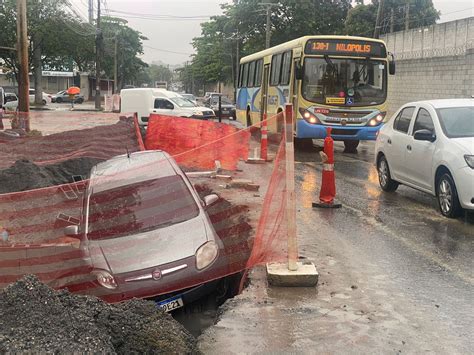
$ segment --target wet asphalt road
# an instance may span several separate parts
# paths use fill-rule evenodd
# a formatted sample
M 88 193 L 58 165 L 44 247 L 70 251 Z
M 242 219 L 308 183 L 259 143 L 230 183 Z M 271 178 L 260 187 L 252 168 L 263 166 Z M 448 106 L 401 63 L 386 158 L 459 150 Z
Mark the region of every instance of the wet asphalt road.
M 449 220 L 439 214 L 433 197 L 403 186 L 392 194 L 383 193 L 378 186 L 378 179 L 373 162 L 374 142 L 361 144 L 358 154 L 342 154 L 342 145 L 336 143 L 336 176 L 337 196 L 343 207 L 337 210 L 313 209 L 311 203 L 318 200 L 322 168 L 317 148 L 309 152 L 296 152 L 297 229 L 300 255 L 314 262 L 320 274 L 317 288 L 288 288 L 268 286 L 264 267 L 255 267 L 250 276 L 250 286 L 240 295 L 228 301 L 221 309 L 218 324 L 207 329 L 199 338 L 200 349 L 207 354 L 275 353 L 330 354 L 417 354 L 424 353 L 447 354 L 472 354 L 474 347 L 473 335 L 474 325 L 473 293 L 474 217 L 471 213 L 457 220 Z
M 435 342 L 451 344 L 445 348 L 469 354 L 473 349 L 472 333 L 474 329 L 474 279 L 473 275 L 474 257 L 474 213 L 467 213 L 461 218 L 454 220 L 447 219 L 438 212 L 436 198 L 402 185 L 395 193 L 385 193 L 378 187 L 378 177 L 374 164 L 374 142 L 366 142 L 359 147 L 358 154 L 343 153 L 343 146 L 336 142 L 336 179 L 337 197 L 344 207 L 339 210 L 311 210 L 311 202 L 317 200 L 321 170 L 318 153 L 320 147 L 310 152 L 299 152 L 296 156 L 296 177 L 299 188 L 299 231 L 301 241 L 300 250 L 305 255 L 305 248 L 311 256 L 315 240 L 308 239 L 308 234 L 324 231 L 326 239 L 333 241 L 331 250 L 338 249 L 339 258 L 336 262 L 355 263 L 368 275 L 359 275 L 370 283 L 372 277 L 389 281 L 380 287 L 379 292 L 389 294 L 398 293 L 402 299 L 417 311 L 421 311 L 419 315 L 401 312 L 407 318 L 414 317 L 429 322 L 433 331 L 439 330 L 439 337 Z

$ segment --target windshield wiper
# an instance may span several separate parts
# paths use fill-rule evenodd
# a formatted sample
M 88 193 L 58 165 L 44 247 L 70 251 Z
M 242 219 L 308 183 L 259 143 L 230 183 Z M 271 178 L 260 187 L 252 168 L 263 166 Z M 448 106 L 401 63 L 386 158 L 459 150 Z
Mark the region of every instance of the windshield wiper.
M 336 75 L 338 75 L 338 71 L 337 67 L 331 60 L 328 55 L 324 55 L 324 58 L 329 67 L 331 68 Z

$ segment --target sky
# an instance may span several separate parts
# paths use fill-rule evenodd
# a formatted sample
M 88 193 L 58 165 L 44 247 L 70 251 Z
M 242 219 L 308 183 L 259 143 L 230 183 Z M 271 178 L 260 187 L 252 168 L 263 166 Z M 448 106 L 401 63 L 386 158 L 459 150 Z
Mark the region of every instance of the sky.
M 222 14 L 222 10 L 219 5 L 226 2 L 226 0 L 106 0 L 101 12 L 109 15 L 122 17 L 129 21 L 129 26 L 139 31 L 149 39 L 144 42 L 144 54 L 142 59 L 146 62 L 160 61 L 172 65 L 181 64 L 188 60 L 193 52 L 192 39 L 200 35 L 200 23 L 208 20 L 210 16 Z M 474 0 L 432 0 L 436 9 L 442 12 L 439 22 L 445 22 L 467 17 L 474 16 Z M 87 18 L 87 6 L 88 0 L 70 0 L 74 8 L 82 17 Z M 366 4 L 370 1 L 365 0 Z

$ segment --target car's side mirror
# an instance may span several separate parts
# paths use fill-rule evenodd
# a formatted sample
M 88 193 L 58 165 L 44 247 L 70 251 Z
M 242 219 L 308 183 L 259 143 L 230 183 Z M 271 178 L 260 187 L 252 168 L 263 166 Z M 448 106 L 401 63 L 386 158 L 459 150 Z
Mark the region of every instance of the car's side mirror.
M 75 225 L 71 225 L 66 227 L 65 227 L 63 231 L 66 236 L 74 237 L 78 237 L 79 235 L 79 226 Z
M 423 130 L 419 130 L 414 133 L 414 139 L 416 140 L 434 142 L 436 139 L 436 135 L 432 131 L 425 129 L 421 129 Z
M 204 197 L 204 201 L 205 207 L 208 207 L 212 205 L 218 201 L 219 200 L 219 196 L 216 194 L 211 194 Z

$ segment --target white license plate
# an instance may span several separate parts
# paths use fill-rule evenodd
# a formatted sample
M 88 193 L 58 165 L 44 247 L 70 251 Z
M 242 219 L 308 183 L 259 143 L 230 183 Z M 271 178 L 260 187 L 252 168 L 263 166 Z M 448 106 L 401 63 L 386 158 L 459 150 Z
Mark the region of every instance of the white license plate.
M 183 301 L 181 297 L 175 297 L 177 298 L 168 299 L 164 301 L 158 303 L 158 307 L 159 307 L 166 312 L 169 312 L 176 309 L 183 307 L 184 305 Z

